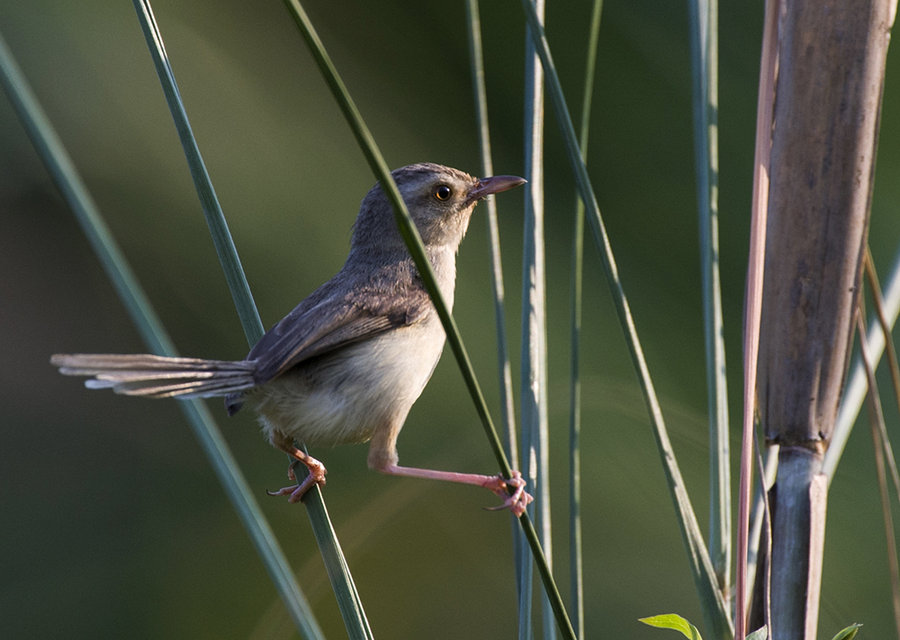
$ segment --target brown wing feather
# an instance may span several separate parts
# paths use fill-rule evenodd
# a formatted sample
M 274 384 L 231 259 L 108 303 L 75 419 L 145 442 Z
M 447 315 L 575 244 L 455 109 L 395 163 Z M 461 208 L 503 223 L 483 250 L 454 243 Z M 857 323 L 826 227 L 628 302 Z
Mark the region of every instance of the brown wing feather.
M 323 295 L 324 286 L 315 292 L 265 334 L 248 355 L 247 360 L 256 360 L 254 377 L 257 385 L 263 384 L 306 360 L 375 336 L 391 329 L 410 325 L 423 319 L 433 306 L 426 292 L 418 286 L 408 286 L 390 296 L 385 295 L 383 286 L 355 287 L 352 296 Z

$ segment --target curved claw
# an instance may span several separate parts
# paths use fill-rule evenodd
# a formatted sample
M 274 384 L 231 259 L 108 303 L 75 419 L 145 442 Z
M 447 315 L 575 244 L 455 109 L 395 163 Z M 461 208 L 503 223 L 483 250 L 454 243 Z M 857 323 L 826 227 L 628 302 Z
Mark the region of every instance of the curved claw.
M 507 479 L 500 475 L 492 477 L 482 485 L 504 499 L 503 504 L 492 507 L 485 507 L 486 510 L 495 511 L 505 509 L 509 509 L 516 517 L 520 517 L 525 511 L 528 505 L 533 501 L 533 497 L 524 490 L 526 483 L 519 471 L 513 470 L 511 478 Z M 508 492 L 510 487 L 514 489 L 512 493 Z
M 315 464 L 308 463 L 309 472 L 302 482 L 295 485 L 284 487 L 276 491 L 271 491 L 267 490 L 267 494 L 274 497 L 279 496 L 288 496 L 288 503 L 295 503 L 301 501 L 304 496 L 311 487 L 316 484 L 322 487 L 327 483 L 325 478 L 326 470 L 323 464 L 314 459 L 310 458 Z M 289 466 L 288 476 L 290 480 L 295 480 L 294 466 L 297 464 L 297 460 Z

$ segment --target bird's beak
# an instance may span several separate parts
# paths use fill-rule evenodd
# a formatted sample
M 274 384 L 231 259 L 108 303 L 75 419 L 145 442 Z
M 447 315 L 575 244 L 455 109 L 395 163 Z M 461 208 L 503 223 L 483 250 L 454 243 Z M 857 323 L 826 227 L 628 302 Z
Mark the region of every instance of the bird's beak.
M 490 177 L 480 179 L 473 189 L 469 192 L 467 200 L 471 203 L 482 199 L 489 195 L 505 191 L 524 184 L 526 180 L 518 176 L 503 175 Z

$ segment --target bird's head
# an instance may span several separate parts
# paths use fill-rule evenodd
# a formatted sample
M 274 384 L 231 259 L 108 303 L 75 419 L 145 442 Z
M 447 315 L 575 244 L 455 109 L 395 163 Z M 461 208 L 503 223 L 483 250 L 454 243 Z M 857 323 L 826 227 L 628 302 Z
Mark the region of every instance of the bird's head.
M 479 179 L 459 170 L 432 163 L 419 163 L 393 170 L 392 176 L 427 248 L 446 247 L 456 251 L 467 229 L 472 212 L 478 201 L 492 194 L 501 192 L 523 184 L 525 180 L 515 176 L 498 176 Z M 394 247 L 403 244 L 397 228 L 392 206 L 380 183 L 372 188 L 364 199 L 354 229 L 352 248 Z

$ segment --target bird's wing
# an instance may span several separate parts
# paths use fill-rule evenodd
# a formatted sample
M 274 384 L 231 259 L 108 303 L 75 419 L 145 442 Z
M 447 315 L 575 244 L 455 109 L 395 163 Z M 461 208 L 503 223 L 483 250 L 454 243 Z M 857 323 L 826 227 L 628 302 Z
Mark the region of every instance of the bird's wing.
M 247 359 L 257 361 L 254 377 L 257 385 L 263 384 L 306 360 L 370 338 L 392 329 L 411 325 L 424 319 L 433 306 L 425 290 L 413 288 L 404 290 L 402 295 L 388 297 L 377 291 L 355 290 L 352 296 L 336 297 L 314 293 L 268 331 L 248 354 Z

